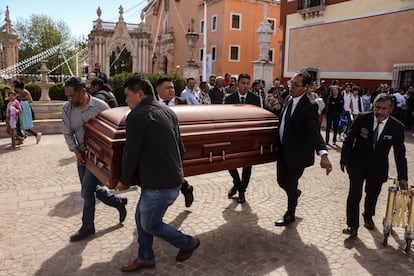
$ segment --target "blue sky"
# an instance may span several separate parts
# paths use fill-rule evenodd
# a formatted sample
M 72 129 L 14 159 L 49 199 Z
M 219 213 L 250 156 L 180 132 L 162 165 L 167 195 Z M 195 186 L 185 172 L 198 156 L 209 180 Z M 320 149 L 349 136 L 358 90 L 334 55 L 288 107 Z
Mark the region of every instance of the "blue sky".
M 147 0 L 103 0 L 99 1 L 93 0 L 72 0 L 68 1 L 50 0 L 42 0 L 38 1 L 30 0 L 0 0 L 0 25 L 4 24 L 3 23 L 6 6 L 9 6 L 10 17 L 14 25 L 18 18 L 28 19 L 33 14 L 40 15 L 46 15 L 56 20 L 62 20 L 68 25 L 74 37 L 78 38 L 83 36 L 86 38 L 93 26 L 93 21 L 97 19 L 96 11 L 99 5 L 102 11 L 101 19 L 104 21 L 118 21 L 119 13 L 119 6 L 122 5 L 124 9 L 124 20 L 129 23 L 140 23 L 140 13 L 143 7 L 145 7 Z

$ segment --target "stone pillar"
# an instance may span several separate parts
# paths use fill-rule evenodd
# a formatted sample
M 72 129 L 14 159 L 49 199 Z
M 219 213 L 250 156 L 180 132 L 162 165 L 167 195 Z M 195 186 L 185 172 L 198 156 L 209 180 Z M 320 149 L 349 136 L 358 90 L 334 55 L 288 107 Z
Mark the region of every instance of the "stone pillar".
M 200 74 L 200 66 L 196 64 L 185 64 L 183 67 L 183 78 L 186 79 L 191 77 L 195 79 L 197 84 L 198 84 L 199 84 Z M 197 86 L 199 85 L 195 85 Z M 178 71 L 178 68 L 177 69 Z

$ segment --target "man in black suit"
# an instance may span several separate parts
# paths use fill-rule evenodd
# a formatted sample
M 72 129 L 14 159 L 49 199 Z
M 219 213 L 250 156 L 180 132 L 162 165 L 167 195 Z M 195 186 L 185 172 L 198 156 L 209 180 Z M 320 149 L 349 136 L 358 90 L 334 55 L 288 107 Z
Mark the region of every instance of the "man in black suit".
M 256 95 L 249 91 L 250 87 L 250 76 L 247 74 L 240 74 L 238 80 L 238 93 L 234 93 L 225 98 L 224 103 L 227 104 L 240 104 L 238 103 L 246 104 L 250 104 L 260 106 L 260 98 Z M 238 172 L 237 169 L 228 170 L 233 179 L 233 187 L 229 190 L 228 194 L 228 198 L 232 198 L 238 190 L 239 194 L 238 203 L 245 203 L 245 192 L 248 185 L 251 174 L 252 167 L 248 166 L 243 168 L 241 179 Z
M 315 150 L 321 157 L 320 166 L 326 169 L 327 174 L 331 173 L 332 167 L 328 157 L 326 146 L 320 133 L 320 128 L 318 122 L 318 105 L 308 97 L 307 92 L 310 92 L 311 76 L 307 71 L 302 70 L 296 73 L 291 80 L 289 84 L 290 96 L 287 97 L 287 101 L 281 114 L 280 123 L 277 140 L 279 148 L 279 152 L 277 160 L 277 180 L 280 187 L 287 193 L 288 199 L 288 205 L 287 210 L 282 219 L 275 221 L 275 226 L 285 226 L 294 222 L 296 208 L 301 191 L 298 188 L 298 180 L 302 175 L 306 167 L 313 166 L 315 159 Z
M 169 106 L 172 106 L 180 104 L 187 104 L 185 98 L 182 98 L 175 95 L 175 91 L 173 81 L 170 77 L 160 77 L 156 83 L 156 88 L 157 94 L 156 98 L 159 102 Z M 181 192 L 185 198 L 185 206 L 189 208 L 192 204 L 194 199 L 193 192 L 193 186 L 189 185 L 189 184 L 185 178 L 181 188 Z
M 403 189 L 407 189 L 407 162 L 405 154 L 406 152 L 404 142 L 404 125 L 391 115 L 393 108 L 393 97 L 382 92 L 375 98 L 373 112 L 364 113 L 357 116 L 350 126 L 345 140 L 343 144 L 340 163 L 342 172 L 346 169 L 349 176 L 350 182 L 350 187 L 347 202 L 347 227 L 342 232 L 352 237 L 356 236 L 359 225 L 359 205 L 362 195 L 362 186 L 365 179 L 365 198 L 363 218 L 365 227 L 371 231 L 376 227 L 372 219 L 375 214 L 375 209 L 378 197 L 380 193 L 382 184 L 387 181 L 389 164 L 388 163 L 388 157 L 391 146 L 393 147 L 399 183 Z
M 216 79 L 215 85 L 214 87 L 210 89 L 209 94 L 211 100 L 211 104 L 222 104 L 225 96 L 224 79 L 223 77 L 219 76 Z

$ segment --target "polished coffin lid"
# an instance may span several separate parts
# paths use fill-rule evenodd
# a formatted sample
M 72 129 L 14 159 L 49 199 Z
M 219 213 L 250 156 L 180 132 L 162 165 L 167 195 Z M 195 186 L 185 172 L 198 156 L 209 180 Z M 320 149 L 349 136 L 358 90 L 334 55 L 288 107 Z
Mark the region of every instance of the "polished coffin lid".
M 276 151 L 275 147 L 278 122 L 277 117 L 272 113 L 255 105 L 179 105 L 171 107 L 178 117 L 182 137 L 186 151 L 184 158 L 184 175 L 188 176 L 274 161 L 276 160 Z M 118 107 L 104 111 L 84 125 L 86 129 L 85 142 L 88 153 L 87 165 L 102 182 L 109 187 L 115 186 L 120 174 L 120 164 L 111 164 L 115 162 L 120 163 L 122 159 L 122 153 L 125 140 L 125 121 L 129 111 L 129 107 Z

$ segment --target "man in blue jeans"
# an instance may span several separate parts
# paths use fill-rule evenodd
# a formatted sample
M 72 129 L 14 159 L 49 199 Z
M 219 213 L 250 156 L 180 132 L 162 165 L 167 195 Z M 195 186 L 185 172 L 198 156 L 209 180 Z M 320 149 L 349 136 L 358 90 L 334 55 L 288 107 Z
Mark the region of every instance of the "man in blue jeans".
M 68 101 L 62 108 L 62 131 L 70 151 L 76 154 L 78 173 L 81 184 L 81 195 L 84 201 L 82 220 L 82 225 L 78 232 L 70 237 L 70 242 L 82 240 L 95 233 L 94 221 L 95 209 L 95 196 L 105 204 L 115 208 L 119 211 L 119 220 L 121 224 L 125 220 L 127 199 L 113 194 L 109 191 L 102 187 L 102 183 L 85 167 L 85 156 L 84 137 L 85 133 L 84 124 L 100 112 L 110 107 L 103 101 L 88 95 L 86 91 L 85 83 L 79 77 L 73 77 L 65 82 L 64 88 Z
M 126 80 L 124 84 L 124 91 L 127 103 L 131 109 L 126 120 L 126 139 L 123 156 L 121 177 L 116 189 L 123 190 L 132 185 L 140 185 L 141 193 L 136 212 L 136 222 L 138 234 L 138 257 L 129 264 L 120 269 L 125 272 L 136 271 L 145 268 L 153 268 L 155 264 L 155 258 L 152 246 L 154 236 L 161 238 L 180 249 L 176 257 L 176 262 L 181 262 L 191 257 L 192 253 L 200 244 L 200 240 L 185 234 L 163 222 L 163 217 L 170 205 L 176 200 L 183 182 L 183 161 L 184 150 L 177 118 L 174 112 L 155 98 L 152 86 L 150 82 L 138 75 L 134 75 Z

